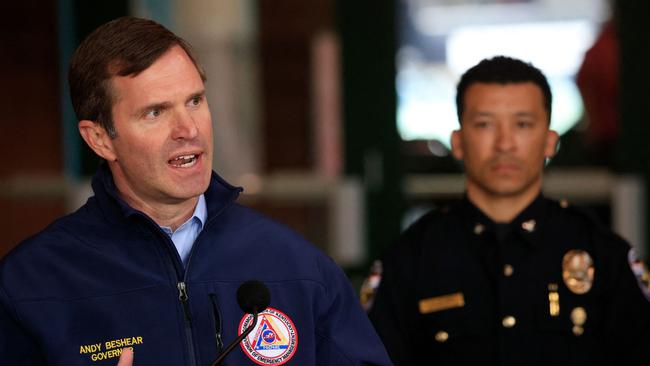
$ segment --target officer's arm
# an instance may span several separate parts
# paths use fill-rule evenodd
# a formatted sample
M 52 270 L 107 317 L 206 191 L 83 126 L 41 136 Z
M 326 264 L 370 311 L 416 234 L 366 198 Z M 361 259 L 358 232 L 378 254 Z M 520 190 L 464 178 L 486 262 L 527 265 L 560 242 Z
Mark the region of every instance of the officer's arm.
M 322 275 L 326 292 L 318 305 L 316 327 L 316 355 L 317 365 L 335 365 L 339 366 L 370 365 L 385 366 L 392 365 L 388 356 L 379 338 L 373 328 L 346 276 L 330 258 L 319 261 L 318 265 Z
M 416 361 L 413 337 L 414 328 L 410 326 L 412 309 L 409 303 L 414 297 L 409 294 L 409 289 L 412 284 L 400 274 L 395 262 L 388 255 L 383 264 L 383 275 L 372 306 L 368 315 L 384 344 L 393 362 L 397 365 L 416 365 Z
M 617 276 L 613 288 L 613 294 L 609 311 L 608 333 L 613 343 L 611 364 L 650 364 L 650 354 L 647 350 L 650 340 L 650 302 L 646 298 L 626 258 L 618 261 Z

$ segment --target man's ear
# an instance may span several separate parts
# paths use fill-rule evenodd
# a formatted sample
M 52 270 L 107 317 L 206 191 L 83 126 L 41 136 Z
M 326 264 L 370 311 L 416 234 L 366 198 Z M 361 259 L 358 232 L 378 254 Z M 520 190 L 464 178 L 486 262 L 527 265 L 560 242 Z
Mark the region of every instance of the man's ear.
M 112 140 L 104 128 L 96 122 L 88 120 L 81 120 L 78 124 L 78 128 L 81 136 L 91 149 L 98 155 L 108 161 L 115 161 L 117 158 L 114 151 Z
M 554 157 L 557 152 L 559 140 L 559 135 L 556 131 L 552 130 L 549 130 L 547 134 L 546 140 L 546 144 L 544 150 L 544 154 L 545 158 L 549 159 L 553 157 Z
M 463 153 L 462 144 L 462 140 L 461 131 L 460 129 L 458 130 L 454 130 L 452 133 L 451 138 L 451 142 L 452 154 L 454 158 L 460 161 L 462 160 L 464 155 Z

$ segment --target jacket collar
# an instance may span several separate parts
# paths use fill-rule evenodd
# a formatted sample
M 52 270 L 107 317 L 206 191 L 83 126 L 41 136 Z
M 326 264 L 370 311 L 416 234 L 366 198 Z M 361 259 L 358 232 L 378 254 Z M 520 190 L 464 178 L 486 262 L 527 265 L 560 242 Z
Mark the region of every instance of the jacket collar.
M 126 203 L 119 195 L 110 170 L 107 163 L 103 162 L 92 180 L 92 187 L 99 205 L 103 211 L 124 217 L 129 217 L 135 214 L 146 215 L 140 211 L 133 208 Z M 208 188 L 204 193 L 207 206 L 207 221 L 216 216 L 235 201 L 243 190 L 241 187 L 236 187 L 229 184 L 215 172 L 213 170 L 212 175 Z

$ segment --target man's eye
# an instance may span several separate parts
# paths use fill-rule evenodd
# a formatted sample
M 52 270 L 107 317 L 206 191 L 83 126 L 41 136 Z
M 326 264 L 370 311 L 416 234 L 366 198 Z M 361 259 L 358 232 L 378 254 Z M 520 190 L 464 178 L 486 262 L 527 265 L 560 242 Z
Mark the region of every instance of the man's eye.
M 162 114 L 162 109 L 156 108 L 154 109 L 152 109 L 145 113 L 144 117 L 147 119 L 152 119 L 156 118 Z
M 191 99 L 189 105 L 195 107 L 200 105 L 202 101 L 202 97 L 200 96 L 196 96 Z
M 532 126 L 532 122 L 528 121 L 518 121 L 517 123 L 517 127 L 522 128 L 530 128 Z

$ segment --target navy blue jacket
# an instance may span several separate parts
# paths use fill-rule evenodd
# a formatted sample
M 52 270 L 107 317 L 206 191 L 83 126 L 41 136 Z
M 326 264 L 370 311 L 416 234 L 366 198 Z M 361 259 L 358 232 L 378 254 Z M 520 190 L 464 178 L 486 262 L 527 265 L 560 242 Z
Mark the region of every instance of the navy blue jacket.
M 137 366 L 156 365 L 209 365 L 223 347 L 231 342 L 246 319 L 236 300 L 236 290 L 245 280 L 256 279 L 266 283 L 271 293 L 270 313 L 262 314 L 259 331 L 249 334 L 249 353 L 239 346 L 226 359 L 225 365 L 283 364 L 310 365 L 390 365 L 384 348 L 358 303 L 348 280 L 333 261 L 292 231 L 235 202 L 242 189 L 230 186 L 215 174 L 205 195 L 208 209 L 207 223 L 196 240 L 185 270 L 171 240 L 148 216 L 130 207 L 118 197 L 110 172 L 104 164 L 93 180 L 94 196 L 79 210 L 56 221 L 42 232 L 20 244 L 0 262 L 0 365 L 116 365 L 122 347 L 133 346 Z

